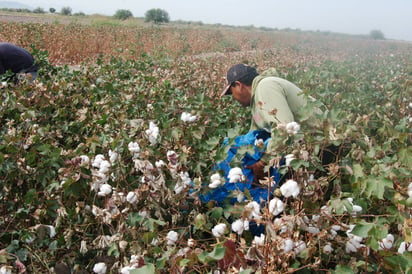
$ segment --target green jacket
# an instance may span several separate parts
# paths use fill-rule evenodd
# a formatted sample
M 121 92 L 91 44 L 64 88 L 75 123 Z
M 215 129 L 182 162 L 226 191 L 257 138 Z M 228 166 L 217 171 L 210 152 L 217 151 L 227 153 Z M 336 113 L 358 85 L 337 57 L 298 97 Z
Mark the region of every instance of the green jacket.
M 307 104 L 306 98 L 302 94 L 302 90 L 292 83 L 284 79 L 277 77 L 276 69 L 272 68 L 265 71 L 254 79 L 252 85 L 251 113 L 252 115 L 251 126 L 250 130 L 263 129 L 270 131 L 273 124 L 277 125 L 279 123 L 288 123 L 294 121 L 299 122 L 298 111 Z

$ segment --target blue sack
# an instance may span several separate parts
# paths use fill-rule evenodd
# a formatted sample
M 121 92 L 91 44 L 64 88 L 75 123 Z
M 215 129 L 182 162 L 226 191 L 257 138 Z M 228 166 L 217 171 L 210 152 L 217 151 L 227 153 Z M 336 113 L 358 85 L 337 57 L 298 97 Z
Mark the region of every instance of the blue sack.
M 226 159 L 214 166 L 216 171 L 222 171 L 225 179 L 225 184 L 209 191 L 206 194 L 200 195 L 200 199 L 205 202 L 208 202 L 212 200 L 220 204 L 229 197 L 230 199 L 230 203 L 234 204 L 237 200 L 236 197 L 231 197 L 233 192 L 237 190 L 244 192 L 248 191 L 255 202 L 260 203 L 262 200 L 265 201 L 271 196 L 272 191 L 269 190 L 267 186 L 253 185 L 254 177 L 253 171 L 244 167 L 250 165 L 251 165 L 260 160 L 263 155 L 268 143 L 270 139 L 270 133 L 263 130 L 254 130 L 256 131 L 251 131 L 244 135 L 237 136 L 234 140 L 234 144 L 230 147 Z M 253 145 L 254 153 L 252 154 L 246 152 L 241 161 L 241 168 L 245 178 L 244 182 L 230 183 L 228 177 L 229 172 L 231 169 L 230 163 L 240 147 Z M 278 169 L 270 168 L 270 175 L 274 177 L 274 182 L 279 182 L 280 178 L 280 173 L 277 172 Z M 255 142 L 261 138 L 264 142 L 264 147 L 258 148 L 255 144 Z M 223 143 L 223 145 L 228 145 L 228 139 L 226 138 Z

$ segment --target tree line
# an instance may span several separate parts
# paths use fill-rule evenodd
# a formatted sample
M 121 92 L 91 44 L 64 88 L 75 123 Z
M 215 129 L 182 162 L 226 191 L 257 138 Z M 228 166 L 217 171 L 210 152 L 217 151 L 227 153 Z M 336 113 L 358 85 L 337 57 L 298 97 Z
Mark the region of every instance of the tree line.
M 145 22 L 153 22 L 157 24 L 163 23 L 167 23 L 170 21 L 170 17 L 167 11 L 159 8 L 155 8 L 148 10 L 145 14 Z M 45 9 L 40 7 L 38 7 L 32 10 L 26 9 L 0 8 L 0 10 L 6 11 L 21 12 L 33 13 L 42 14 L 47 13 Z M 133 17 L 132 11 L 125 9 L 118 9 L 113 16 L 116 19 L 122 20 L 126 20 Z M 86 14 L 82 12 L 72 13 L 72 8 L 67 6 L 61 8 L 59 14 L 67 16 L 72 16 L 70 15 L 79 16 L 83 16 Z M 53 14 L 57 12 L 56 8 L 51 7 L 48 11 L 49 13 Z

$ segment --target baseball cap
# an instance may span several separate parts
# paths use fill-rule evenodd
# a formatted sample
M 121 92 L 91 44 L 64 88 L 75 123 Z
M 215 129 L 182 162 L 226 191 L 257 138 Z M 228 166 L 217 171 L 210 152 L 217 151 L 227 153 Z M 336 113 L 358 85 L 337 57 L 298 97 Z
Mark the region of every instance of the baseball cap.
M 239 81 L 244 80 L 253 75 L 255 76 L 258 75 L 258 74 L 255 68 L 245 64 L 236 64 L 229 68 L 226 79 L 227 79 L 227 84 L 224 90 L 222 91 L 221 96 L 228 95 L 232 94 L 231 93 L 230 87 L 232 86 L 235 81 Z

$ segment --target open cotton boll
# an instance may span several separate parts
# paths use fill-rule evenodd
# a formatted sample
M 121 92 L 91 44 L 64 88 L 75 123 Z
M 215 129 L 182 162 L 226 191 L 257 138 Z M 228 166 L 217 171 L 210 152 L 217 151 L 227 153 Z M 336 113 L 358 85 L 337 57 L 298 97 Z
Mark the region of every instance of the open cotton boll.
M 300 253 L 304 250 L 305 250 L 307 246 L 306 247 L 306 243 L 302 240 L 300 240 L 296 242 L 295 241 L 293 250 L 295 254 L 299 254 Z
M 152 145 L 157 143 L 157 140 L 159 136 L 159 129 L 155 123 L 154 122 L 150 122 L 149 125 L 149 130 L 148 128 L 145 132 L 149 140 L 149 141 Z
M 217 238 L 219 238 L 224 235 L 226 228 L 226 224 L 222 223 L 220 223 L 216 225 L 212 230 L 212 234 Z
M 242 179 L 243 174 L 242 169 L 238 167 L 233 167 L 235 168 L 231 168 L 229 172 L 227 177 L 229 178 L 229 182 L 232 183 L 240 182 Z
M 327 243 L 323 248 L 323 252 L 327 254 L 332 253 L 333 249 L 331 245 L 331 243 Z
M 265 236 L 266 235 L 262 234 L 259 236 L 254 236 L 254 238 L 253 243 L 257 246 L 263 246 L 265 242 Z
M 168 233 L 166 238 L 167 240 L 167 245 L 174 245 L 178 239 L 179 234 L 176 232 L 172 230 L 173 231 L 169 231 L 169 233 Z
M 112 191 L 112 189 L 111 185 L 107 184 L 102 184 L 99 189 L 98 196 L 105 196 L 109 195 Z
M 383 250 L 384 249 L 388 250 L 392 248 L 394 241 L 394 236 L 392 234 L 388 234 L 385 238 L 380 241 L 379 242 L 379 250 Z
M 93 268 L 93 272 L 99 274 L 105 274 L 107 271 L 107 267 L 105 263 L 103 262 L 99 262 L 101 263 L 96 263 Z
M 260 212 L 260 204 L 255 201 L 250 201 L 245 207 L 245 208 L 250 210 L 250 213 L 249 218 L 261 219 Z
M 412 181 L 408 186 L 408 195 L 411 199 L 412 197 Z
M 298 133 L 300 129 L 300 125 L 296 122 L 293 121 L 293 122 L 288 123 L 286 126 L 286 130 L 289 135 L 294 135 Z
M 232 226 L 232 231 L 236 232 L 239 236 L 240 235 L 246 230 L 249 230 L 249 222 L 250 221 L 246 220 L 239 219 L 232 223 L 231 228 Z
M 128 148 L 131 153 L 136 153 L 140 152 L 140 147 L 138 143 L 136 142 L 131 142 L 128 144 Z
M 100 166 L 101 162 L 105 159 L 104 155 L 100 154 L 99 154 L 97 155 L 96 155 L 92 163 L 92 166 L 96 168 L 100 168 Z
M 138 196 L 136 192 L 132 191 L 128 193 L 126 197 L 126 201 L 131 204 L 135 204 L 137 202 L 138 198 Z
M 193 122 L 198 118 L 194 115 L 191 115 L 191 114 L 187 112 L 183 112 L 181 115 L 181 120 L 184 122 Z
M 408 242 L 401 242 L 401 243 L 398 249 L 398 253 L 403 254 L 405 251 L 412 252 L 412 243 Z
M 275 197 L 269 203 L 269 212 L 274 216 L 276 216 L 283 212 L 284 208 L 284 204 L 280 199 Z
M 286 166 L 290 166 L 291 161 L 295 159 L 294 154 L 289 154 L 285 156 L 285 164 Z
M 224 182 L 221 177 L 219 173 L 217 173 L 213 174 L 210 178 L 211 182 L 208 186 L 210 187 L 208 188 L 216 188 L 222 184 L 224 183 Z
M 283 240 L 282 249 L 283 247 L 283 252 L 286 253 L 290 252 L 294 247 L 294 241 L 289 238 L 287 238 Z
M 291 180 L 286 181 L 280 188 L 280 190 L 283 196 L 287 198 L 292 196 L 292 197 L 296 198 L 299 195 L 300 191 L 300 190 L 296 181 L 289 179 Z

